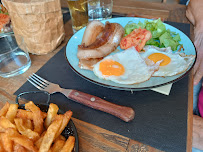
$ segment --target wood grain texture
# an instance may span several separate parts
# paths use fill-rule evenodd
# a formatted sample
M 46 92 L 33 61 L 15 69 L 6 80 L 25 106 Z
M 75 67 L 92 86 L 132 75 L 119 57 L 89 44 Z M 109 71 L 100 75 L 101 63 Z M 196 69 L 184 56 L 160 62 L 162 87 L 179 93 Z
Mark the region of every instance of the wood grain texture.
M 91 95 L 83 92 L 81 92 L 77 90 L 70 90 L 72 91 L 68 93 L 68 95 L 62 91 L 64 95 L 66 95 L 69 99 L 73 99 L 72 100 L 87 106 L 91 108 L 99 110 L 110 114 L 121 119 L 122 120 L 126 122 L 128 122 L 134 119 L 135 114 L 134 110 L 130 107 L 123 106 L 115 104 L 100 98 L 96 96 Z
M 120 135 L 114 133 L 91 124 L 81 121 L 77 119 L 73 118 L 74 123 L 77 129 L 79 138 L 79 152 L 102 152 L 106 151 L 113 152 L 117 151 L 128 152 L 142 151 L 143 152 L 147 151 L 151 152 L 160 152 L 160 150 L 154 148 L 143 144 L 139 142 Z M 152 3 L 142 2 L 134 0 L 114 0 L 113 12 L 128 14 L 137 14 L 147 16 L 160 17 L 165 19 L 168 21 L 187 23 L 189 23 L 185 15 L 186 6 L 175 4 L 156 3 Z M 15 77 L 9 78 L 0 78 L 0 109 L 6 101 L 13 103 L 15 102 L 15 95 L 11 95 L 18 90 L 26 81 L 26 78 L 31 74 L 37 71 L 52 57 L 63 47 L 66 45 L 70 37 L 73 35 L 71 21 L 69 21 L 64 25 L 66 38 L 60 46 L 54 51 L 46 55 L 34 55 L 30 54 L 31 59 L 32 63 L 31 67 L 25 73 Z M 193 90 L 192 80 L 192 71 L 190 75 L 188 103 L 188 124 L 187 147 L 187 152 L 190 152 L 192 148 L 192 95 Z M 191 35 L 193 40 L 193 29 L 191 25 Z M 67 6 L 65 1 L 62 2 L 65 7 Z
M 90 147 L 91 147 L 92 151 L 102 152 L 109 151 L 125 151 L 128 145 L 129 140 L 130 139 L 123 136 L 119 135 L 96 126 L 73 118 L 74 123 L 77 129 L 79 136 L 79 147 L 83 147 L 82 152 L 84 151 L 85 152 L 90 151 Z
M 189 124 L 193 124 L 193 71 L 192 69 L 189 75 L 189 81 L 188 86 L 189 90 L 187 91 L 189 91 L 188 96 L 188 110 L 187 119 L 188 117 L 187 122 Z M 187 130 L 187 146 L 186 148 L 187 152 L 192 152 L 192 139 L 193 125 L 188 125 Z
M 131 2 L 130 4 L 126 6 L 125 2 L 123 1 L 118 0 L 116 4 L 114 4 L 113 8 L 113 12 L 116 12 L 126 14 L 137 14 L 141 16 L 150 16 L 163 18 L 167 18 L 169 14 L 169 10 L 165 9 L 158 9 L 151 7 L 152 8 L 147 8 L 148 6 L 142 4 L 142 3 L 137 2 L 133 2 L 129 1 Z M 155 4 L 157 4 L 156 2 Z
M 160 150 L 158 150 L 152 147 L 150 147 L 142 143 L 132 140 L 130 140 L 128 147 L 126 151 L 127 152 L 163 152 Z

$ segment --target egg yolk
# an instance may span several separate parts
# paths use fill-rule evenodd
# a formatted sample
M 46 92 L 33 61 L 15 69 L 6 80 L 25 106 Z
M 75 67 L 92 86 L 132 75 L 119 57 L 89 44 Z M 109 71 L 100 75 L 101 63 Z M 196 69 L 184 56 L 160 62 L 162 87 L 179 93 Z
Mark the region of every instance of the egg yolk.
M 158 61 L 163 60 L 160 65 L 160 66 L 164 66 L 168 65 L 171 61 L 171 58 L 164 54 L 160 53 L 154 53 L 150 55 L 149 54 L 148 59 L 149 59 L 156 63 Z
M 102 73 L 102 75 L 109 76 L 119 76 L 124 74 L 125 70 L 124 66 L 118 62 L 113 60 L 105 60 L 101 62 L 99 66 L 99 69 Z

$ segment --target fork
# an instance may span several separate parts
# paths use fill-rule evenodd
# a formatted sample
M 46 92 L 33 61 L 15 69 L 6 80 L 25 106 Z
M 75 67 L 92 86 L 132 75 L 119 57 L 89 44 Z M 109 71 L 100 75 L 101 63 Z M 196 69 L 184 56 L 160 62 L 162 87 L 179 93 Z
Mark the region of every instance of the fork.
M 63 94 L 68 98 L 79 103 L 87 106 L 91 108 L 95 109 L 108 113 L 117 117 L 126 122 L 128 122 L 134 119 L 135 113 L 133 109 L 129 107 L 118 105 L 107 101 L 95 96 L 79 91 L 72 89 L 67 89 L 61 88 L 58 84 L 52 83 L 39 76 L 38 75 L 33 73 L 27 80 L 34 86 L 40 90 L 49 92 L 51 94 L 58 92 L 62 93 Z

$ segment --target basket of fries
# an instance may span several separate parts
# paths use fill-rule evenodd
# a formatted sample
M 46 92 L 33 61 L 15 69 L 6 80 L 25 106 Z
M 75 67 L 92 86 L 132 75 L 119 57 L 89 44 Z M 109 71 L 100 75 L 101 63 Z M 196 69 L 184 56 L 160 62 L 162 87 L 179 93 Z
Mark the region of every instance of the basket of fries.
M 78 151 L 78 143 L 77 132 L 75 127 L 71 119 L 72 111 L 67 111 L 63 114 L 58 113 L 59 109 L 57 105 L 52 103 L 48 104 L 43 104 L 35 105 L 32 101 L 28 101 L 30 102 L 20 105 L 16 104 L 9 104 L 8 101 L 0 111 L 0 151 L 16 151 L 25 152 L 29 151 L 36 152 L 46 152 L 50 151 L 53 152 L 57 151 L 64 152 L 74 152 Z

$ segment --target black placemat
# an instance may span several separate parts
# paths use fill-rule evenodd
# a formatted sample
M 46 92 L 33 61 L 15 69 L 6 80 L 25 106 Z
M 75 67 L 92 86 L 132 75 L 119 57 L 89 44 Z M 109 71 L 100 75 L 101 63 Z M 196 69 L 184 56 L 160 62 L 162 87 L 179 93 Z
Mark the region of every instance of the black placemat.
M 58 104 L 62 110 L 73 110 L 73 117 L 98 126 L 111 131 L 125 136 L 161 150 L 175 152 L 186 152 L 187 123 L 187 113 L 188 91 L 188 76 L 173 84 L 171 92 L 169 96 L 163 95 L 153 91 L 149 90 L 133 92 L 115 90 L 99 86 L 83 79 L 75 73 L 70 68 L 64 55 L 65 47 L 64 47 L 39 70 L 37 74 L 52 82 L 57 83 L 64 88 L 70 88 L 79 90 L 99 97 L 111 102 L 122 105 L 131 107 L 135 110 L 136 114 L 135 118 L 132 122 L 126 123 L 119 119 L 106 113 L 95 110 L 77 103 L 68 99 L 63 94 L 57 93 L 51 96 L 51 102 Z M 180 29 L 189 36 L 190 27 L 189 24 L 174 23 L 168 22 L 170 24 Z M 38 90 L 27 81 L 15 94 L 18 94 L 25 91 Z

